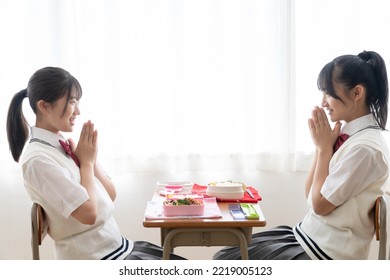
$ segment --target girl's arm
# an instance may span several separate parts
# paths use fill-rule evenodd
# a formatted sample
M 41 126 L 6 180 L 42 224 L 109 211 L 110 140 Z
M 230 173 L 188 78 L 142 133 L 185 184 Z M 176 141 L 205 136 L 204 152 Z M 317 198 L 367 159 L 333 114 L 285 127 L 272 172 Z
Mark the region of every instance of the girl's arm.
M 89 164 L 85 164 L 81 163 L 80 166 L 81 184 L 86 190 L 90 198 L 74 211 L 72 212 L 72 216 L 82 223 L 91 225 L 95 223 L 97 215 L 97 202 L 95 193 L 94 178 L 93 166 Z
M 317 166 L 317 162 L 318 156 L 317 149 L 314 154 L 314 157 L 310 168 L 306 179 L 305 188 L 305 193 L 307 199 L 309 194 L 309 193 L 313 183 L 313 179 L 316 166 Z
M 333 146 L 339 134 L 341 127 L 341 123 L 337 123 L 332 131 L 324 109 L 317 107 L 316 106 L 312 113 L 312 117 L 309 121 L 309 127 L 313 141 L 316 147 L 316 160 L 309 173 L 308 181 L 307 184 L 311 182 L 312 202 L 312 206 L 315 213 L 319 215 L 326 215 L 332 212 L 336 207 L 321 194 L 322 187 L 329 173 L 329 164 L 333 154 Z M 306 185 L 306 191 L 311 188 Z
M 112 201 L 114 201 L 116 197 L 116 189 L 114 184 L 111 179 L 98 162 L 96 162 L 94 167 L 94 171 L 95 175 L 99 180 L 102 184 L 106 190 Z
M 95 183 L 94 166 L 96 161 L 97 149 L 97 131 L 94 129 L 94 125 L 89 121 L 83 125 L 80 137 L 75 153 L 78 158 L 80 162 L 80 168 L 81 184 L 86 190 L 90 198 L 74 211 L 72 212 L 72 216 L 82 223 L 85 224 L 94 224 L 96 220 L 97 216 L 97 203 L 95 191 Z M 73 141 L 70 141 L 72 147 L 74 145 Z
M 316 166 L 314 170 L 312 188 L 311 192 L 312 200 L 312 206 L 315 213 L 323 216 L 329 214 L 337 207 L 330 202 L 321 194 L 321 190 L 324 183 L 326 179 L 329 174 L 329 164 L 333 154 L 333 148 L 329 151 L 318 151 L 318 157 Z

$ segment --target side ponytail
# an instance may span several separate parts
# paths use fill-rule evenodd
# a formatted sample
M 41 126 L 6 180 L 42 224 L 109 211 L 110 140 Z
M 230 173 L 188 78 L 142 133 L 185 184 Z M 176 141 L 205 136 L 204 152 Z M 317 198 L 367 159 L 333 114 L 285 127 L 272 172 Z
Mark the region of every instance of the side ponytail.
M 22 104 L 25 97 L 27 97 L 27 89 L 25 89 L 15 94 L 11 101 L 8 111 L 6 126 L 7 132 L 8 141 L 11 153 L 15 161 L 18 162 L 22 152 L 25 144 L 29 136 L 29 126 L 23 114 L 22 108 Z

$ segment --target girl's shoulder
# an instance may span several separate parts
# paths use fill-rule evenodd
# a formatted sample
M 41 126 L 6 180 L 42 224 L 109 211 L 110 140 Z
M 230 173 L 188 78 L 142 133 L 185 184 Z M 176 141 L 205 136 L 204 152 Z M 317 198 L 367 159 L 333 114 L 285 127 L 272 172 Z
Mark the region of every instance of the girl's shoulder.
M 45 161 L 52 164 L 60 165 L 64 167 L 67 167 L 69 159 L 65 155 L 65 153 L 52 146 L 39 142 L 30 142 L 27 146 L 23 152 L 21 159 L 21 164 L 23 165 L 34 160 Z

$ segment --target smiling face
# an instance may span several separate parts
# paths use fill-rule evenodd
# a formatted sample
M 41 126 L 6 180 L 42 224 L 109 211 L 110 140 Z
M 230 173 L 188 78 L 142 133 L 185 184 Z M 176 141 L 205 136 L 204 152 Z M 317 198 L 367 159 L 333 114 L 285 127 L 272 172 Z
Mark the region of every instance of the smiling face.
M 347 121 L 346 117 L 347 119 L 346 113 L 348 110 L 349 104 L 350 104 L 349 100 L 344 92 L 346 91 L 341 87 L 342 86 L 336 84 L 334 87 L 335 91 L 337 95 L 340 99 L 336 98 L 325 92 L 323 94 L 323 98 L 321 103 L 322 107 L 326 109 L 331 120 L 331 121 L 335 122 L 343 120 Z
M 68 95 L 65 95 L 52 104 L 41 100 L 38 103 L 38 107 L 40 111 L 39 117 L 37 119 L 36 126 L 50 131 L 58 135 L 61 132 L 72 132 L 75 124 L 76 116 L 80 114 L 79 106 L 79 102 L 77 90 L 73 87 L 68 99 Z
M 333 122 L 342 121 L 349 122 L 357 118 L 365 115 L 370 113 L 370 109 L 366 105 L 365 98 L 365 94 L 366 90 L 360 85 L 358 85 L 353 88 L 349 90 L 343 85 L 340 83 L 334 82 L 333 85 L 334 92 L 338 97 L 334 97 L 328 93 L 324 92 L 321 104 L 323 108 L 327 111 L 331 121 Z
M 368 92 L 374 92 L 375 87 L 369 82 L 374 80 L 372 70 L 364 60 L 357 56 L 351 55 L 345 55 L 336 58 L 332 61 L 326 64 L 321 70 L 318 76 L 317 83 L 317 87 L 323 94 L 321 105 L 328 112 L 330 120 L 334 122 L 342 121 L 349 122 L 360 117 L 371 113 L 371 107 L 373 104 L 368 97 Z

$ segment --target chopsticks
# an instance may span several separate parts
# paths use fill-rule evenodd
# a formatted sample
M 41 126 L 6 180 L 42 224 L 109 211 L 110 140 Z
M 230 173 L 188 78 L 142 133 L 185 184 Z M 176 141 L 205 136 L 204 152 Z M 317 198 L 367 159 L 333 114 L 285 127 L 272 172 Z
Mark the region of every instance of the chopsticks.
M 246 191 L 249 195 L 250 197 L 254 199 L 255 198 L 253 194 L 250 189 L 247 188 Z

